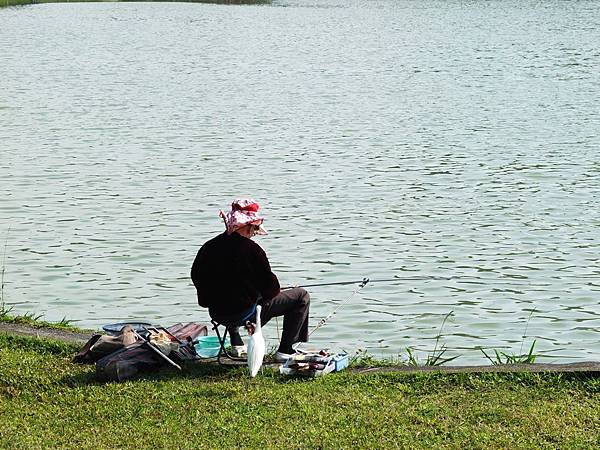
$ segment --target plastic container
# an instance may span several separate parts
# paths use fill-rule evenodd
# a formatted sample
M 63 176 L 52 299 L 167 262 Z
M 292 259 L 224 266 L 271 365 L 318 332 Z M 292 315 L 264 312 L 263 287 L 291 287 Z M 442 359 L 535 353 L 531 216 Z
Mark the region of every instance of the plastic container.
M 333 360 L 335 364 L 335 371 L 337 372 L 342 370 L 348 366 L 349 362 L 348 354 L 344 353 L 337 353 L 333 358 Z
M 197 353 L 200 357 L 204 358 L 208 358 L 217 357 L 219 352 L 220 347 L 219 340 L 217 336 L 203 336 L 198 338 L 194 346 Z M 225 342 L 225 347 L 229 346 L 229 339 L 227 338 Z

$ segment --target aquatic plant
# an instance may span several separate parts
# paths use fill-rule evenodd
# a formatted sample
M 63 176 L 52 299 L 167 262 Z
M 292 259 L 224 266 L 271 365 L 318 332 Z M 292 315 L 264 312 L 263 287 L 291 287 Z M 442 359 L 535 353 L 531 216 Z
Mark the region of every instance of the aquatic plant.
M 424 362 L 420 361 L 416 353 L 414 348 L 410 347 L 406 348 L 407 356 L 398 355 L 398 357 L 387 357 L 384 359 L 379 359 L 369 354 L 365 349 L 358 349 L 354 355 L 350 359 L 350 366 L 355 368 L 400 366 L 399 365 L 416 367 L 423 366 L 440 366 L 458 358 L 460 355 L 448 357 L 444 357 L 448 349 L 445 344 L 440 345 L 440 341 L 442 337 L 442 332 L 445 324 L 449 317 L 453 315 L 453 310 L 445 315 L 435 340 L 434 349 L 428 353 Z
M 414 352 L 414 349 L 410 347 L 406 348 L 407 356 L 406 364 L 410 366 L 417 367 L 422 365 L 425 366 L 440 366 L 458 358 L 461 355 L 457 355 L 449 357 L 443 357 L 447 350 L 448 350 L 444 343 L 440 348 L 435 351 L 430 352 L 427 356 L 425 362 L 421 364 L 420 360 Z
M 414 353 L 414 349 L 410 347 L 409 346 L 406 350 L 406 351 L 408 355 L 407 360 L 407 364 L 410 366 L 416 367 L 420 365 L 418 358 Z
M 5 277 L 6 257 L 7 251 L 8 237 L 10 230 L 10 226 L 7 231 L 3 253 L 2 264 L 0 279 L 0 316 L 6 315 L 11 309 L 7 310 L 5 304 L 4 290 L 5 282 Z
M 439 342 L 441 338 L 443 328 L 446 322 L 451 315 L 453 315 L 453 311 L 450 311 L 444 318 L 440 327 L 439 333 L 436 338 L 436 342 L 433 350 L 427 357 L 425 364 L 429 366 L 434 366 L 441 365 L 458 358 L 458 355 L 451 357 L 447 358 L 443 358 L 443 355 L 446 353 L 447 349 L 445 344 L 438 348 Z
M 60 321 L 55 324 L 57 326 L 63 328 L 61 327 L 66 327 L 68 328 L 73 327 L 73 322 L 75 321 L 68 319 L 67 320 L 65 315 Z
M 512 364 L 534 364 L 537 356 L 534 352 L 534 348 L 537 340 L 534 340 L 527 354 L 510 354 L 503 352 L 494 349 L 495 357 L 493 358 L 486 353 L 483 348 L 479 348 L 484 355 L 493 365 Z
M 512 364 L 533 364 L 538 356 L 534 352 L 535 345 L 537 341 L 534 339 L 529 350 L 526 354 L 523 354 L 523 348 L 524 342 L 527 336 L 527 332 L 528 326 L 533 314 L 536 310 L 535 308 L 531 310 L 528 318 L 522 338 L 520 349 L 518 354 L 502 352 L 494 349 L 495 357 L 490 357 L 483 348 L 479 347 L 479 349 L 484 355 L 493 365 Z
M 427 354 L 427 357 L 423 365 L 428 366 L 439 366 L 449 362 L 459 357 L 459 354 L 451 357 L 444 357 L 448 349 L 445 344 L 439 345 L 442 335 L 443 328 L 449 317 L 453 315 L 453 311 L 451 311 L 445 315 L 435 340 L 435 345 L 433 350 Z M 408 365 L 416 367 L 422 365 L 414 352 L 414 349 L 410 347 L 406 349 L 408 355 L 407 360 Z

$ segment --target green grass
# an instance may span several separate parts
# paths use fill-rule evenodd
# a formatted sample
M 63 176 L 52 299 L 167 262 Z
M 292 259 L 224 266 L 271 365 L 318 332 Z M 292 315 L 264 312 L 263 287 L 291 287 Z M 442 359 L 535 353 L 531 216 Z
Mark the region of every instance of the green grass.
M 94 377 L 94 367 L 71 364 L 74 346 L 31 338 L 15 337 L 0 334 L 0 448 L 279 448 L 440 448 L 594 448 L 600 445 L 600 379 L 588 376 L 545 374 L 426 374 L 379 373 L 359 374 L 348 371 L 313 380 L 286 379 L 268 370 L 251 380 L 243 369 L 227 369 L 205 363 L 186 366 L 182 372 L 163 371 L 134 381 L 119 383 L 98 383 Z
M 34 2 L 30 0 L 0 0 L 0 7 L 11 6 L 15 6 L 31 4 Z

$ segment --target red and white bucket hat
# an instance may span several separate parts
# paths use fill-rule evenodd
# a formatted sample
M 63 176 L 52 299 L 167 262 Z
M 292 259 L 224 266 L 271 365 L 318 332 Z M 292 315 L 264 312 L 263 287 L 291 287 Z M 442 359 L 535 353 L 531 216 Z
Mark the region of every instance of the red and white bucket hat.
M 267 234 L 267 231 L 261 226 L 265 219 L 257 214 L 260 206 L 257 202 L 251 199 L 240 199 L 234 201 L 231 206 L 231 211 L 226 213 L 222 211 L 219 212 L 220 217 L 223 219 L 226 227 L 227 233 L 230 234 L 247 225 L 251 224 L 259 227 L 256 234 L 263 235 Z

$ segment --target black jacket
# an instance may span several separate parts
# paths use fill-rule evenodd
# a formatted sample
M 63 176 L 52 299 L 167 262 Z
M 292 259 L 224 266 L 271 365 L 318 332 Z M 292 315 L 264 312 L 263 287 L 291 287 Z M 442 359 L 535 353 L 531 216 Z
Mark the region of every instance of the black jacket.
M 228 316 L 244 313 L 261 297 L 265 300 L 271 299 L 280 292 L 280 287 L 277 277 L 272 273 L 269 262 L 265 253 L 261 247 L 253 241 L 234 232 L 230 235 L 224 232 L 204 244 L 198 252 L 191 269 L 191 277 L 197 291 L 198 305 L 209 308 L 210 316 Z

